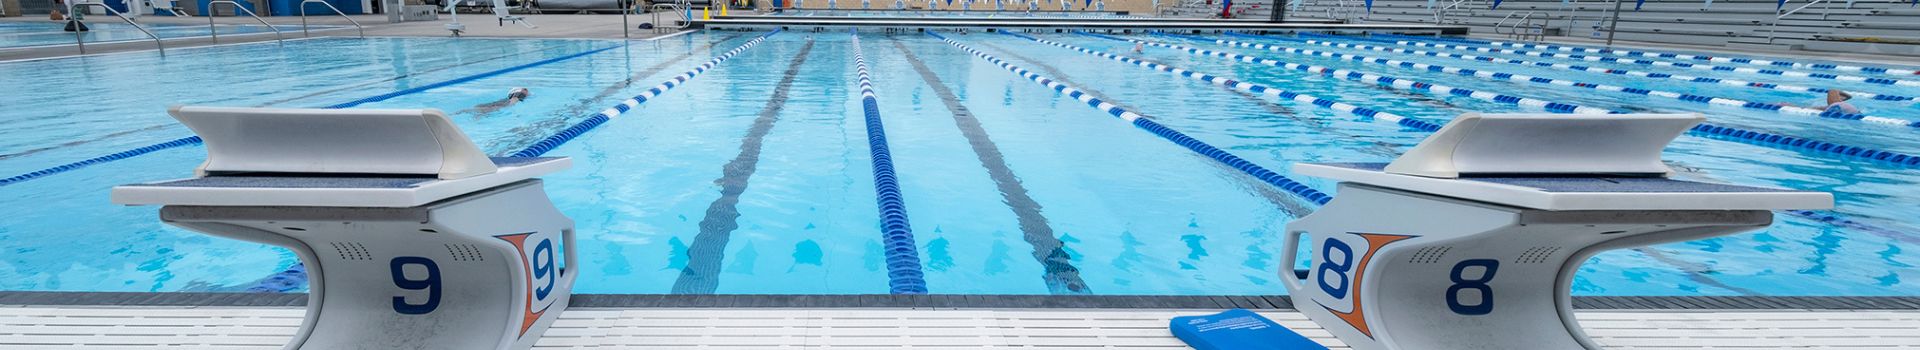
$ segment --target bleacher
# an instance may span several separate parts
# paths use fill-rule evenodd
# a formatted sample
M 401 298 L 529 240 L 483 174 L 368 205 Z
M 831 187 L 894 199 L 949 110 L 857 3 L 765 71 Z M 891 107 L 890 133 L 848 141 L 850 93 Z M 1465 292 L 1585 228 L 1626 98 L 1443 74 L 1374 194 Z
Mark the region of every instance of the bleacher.
M 1790 1 L 1777 12 L 1775 0 L 1716 0 L 1709 8 L 1703 0 L 1669 1 L 1649 0 L 1636 12 L 1632 1 L 1624 2 L 1614 38 L 1622 40 L 1759 49 L 1787 49 L 1920 55 L 1920 8 L 1912 7 L 1909 0 L 1857 0 L 1850 9 L 1844 0 L 1806 1 Z M 1289 11 L 1289 18 L 1334 18 L 1352 22 L 1425 23 L 1439 22 L 1471 26 L 1476 33 L 1496 33 L 1496 26 L 1506 26 L 1497 32 L 1513 31 L 1515 20 L 1530 13 L 1542 31 L 1548 34 L 1604 39 L 1614 5 L 1612 1 L 1504 0 L 1498 9 L 1491 9 L 1491 0 L 1435 1 L 1447 16 L 1437 16 L 1426 0 L 1375 0 L 1371 14 L 1362 9 L 1340 10 L 1341 6 L 1358 7 L 1362 1 L 1304 0 L 1298 11 Z M 1777 13 L 1801 9 L 1781 17 Z

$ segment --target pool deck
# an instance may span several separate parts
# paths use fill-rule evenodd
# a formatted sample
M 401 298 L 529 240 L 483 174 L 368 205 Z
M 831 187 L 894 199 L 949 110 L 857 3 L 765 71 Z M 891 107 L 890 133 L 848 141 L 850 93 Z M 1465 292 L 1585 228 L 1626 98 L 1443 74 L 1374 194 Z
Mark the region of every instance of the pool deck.
M 945 349 L 1076 348 L 1185 349 L 1166 329 L 1170 317 L 1215 313 L 1229 307 L 1249 308 L 1329 347 L 1344 348 L 1339 341 L 1287 305 L 1284 296 L 1155 297 L 1151 296 L 799 296 L 575 295 L 572 307 L 547 331 L 536 348 L 753 349 L 823 348 L 941 348 Z M 1859 298 L 1677 297 L 1585 297 L 1575 299 L 1583 329 L 1609 349 L 1829 348 L 1920 349 L 1920 297 Z M 278 349 L 298 329 L 303 313 L 304 294 L 0 292 L 0 349 L 47 349 L 85 347 Z

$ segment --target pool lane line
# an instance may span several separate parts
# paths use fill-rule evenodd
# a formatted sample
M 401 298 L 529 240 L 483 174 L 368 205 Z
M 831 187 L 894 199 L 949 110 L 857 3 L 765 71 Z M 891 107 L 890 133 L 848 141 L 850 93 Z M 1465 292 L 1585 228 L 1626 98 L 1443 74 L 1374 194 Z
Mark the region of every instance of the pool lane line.
M 1712 56 L 1649 51 L 1609 49 L 1567 45 L 1530 44 L 1499 41 L 1467 40 L 1462 39 L 1457 42 L 1515 48 L 1551 50 L 1566 52 L 1593 53 L 1608 54 L 1623 56 L 1653 58 L 1673 58 L 1712 62 L 1733 63 L 1761 66 L 1813 69 L 1897 75 L 1920 75 L 1920 71 L 1909 69 L 1875 67 L 1821 63 L 1804 63 L 1781 60 L 1775 60 L 1726 56 Z M 1428 38 L 1424 37 L 1384 34 L 1373 34 L 1379 36 L 1419 40 Z
M 891 294 L 927 294 L 928 290 L 918 249 L 896 173 L 869 70 L 865 60 L 858 33 L 856 29 L 851 31 L 851 48 L 857 73 L 864 120 L 866 125 L 872 171 L 874 179 L 876 202 L 880 216 L 884 251 Z
M 1541 57 L 1572 59 L 1598 62 L 1621 63 L 1654 66 L 1663 66 L 1722 72 L 1731 72 L 1792 77 L 1811 78 L 1894 86 L 1920 87 L 1920 80 L 1905 80 L 1822 73 L 1815 73 L 1786 70 L 1762 69 L 1666 61 L 1630 59 L 1574 54 L 1553 53 L 1481 47 L 1454 44 L 1432 43 L 1419 41 L 1378 39 L 1347 36 L 1334 36 L 1302 33 L 1299 35 L 1343 39 L 1353 39 L 1389 42 L 1400 45 L 1465 50 L 1489 53 L 1502 53 Z
M 542 155 L 554 149 L 636 107 L 677 87 L 724 62 L 738 54 L 762 43 L 765 39 L 782 31 L 775 30 L 759 36 L 682 74 L 663 82 L 640 94 L 623 101 L 575 124 L 570 126 L 519 151 L 512 153 L 511 157 L 533 157 Z
M 966 106 L 959 101 L 960 97 L 939 78 L 925 62 L 896 38 L 892 43 L 923 80 L 928 84 L 949 112 L 956 126 L 995 185 L 1003 200 L 1015 217 L 1024 239 L 1033 247 L 1032 256 L 1043 269 L 1042 279 L 1052 294 L 1087 294 L 1091 292 L 1065 250 L 1065 243 L 1056 237 L 1049 220 L 1044 214 L 1043 207 L 1030 193 L 1005 160 L 1004 155 L 982 124 Z
M 1267 183 L 1281 188 L 1312 203 L 1323 205 L 1331 199 L 1329 195 L 1234 155 L 1155 122 L 1137 113 L 1120 108 L 1075 88 L 1026 70 L 933 32 L 929 31 L 928 35 L 941 39 L 950 45 L 970 53 L 1015 74 L 1082 102 L 1090 106 L 1195 152 L 1231 166 Z
M 1001 33 L 1045 44 L 1073 50 L 1100 57 L 1131 64 L 1143 68 L 1156 70 L 1236 90 L 1267 95 L 1286 100 L 1290 100 L 1309 104 L 1323 108 L 1384 121 L 1405 127 L 1432 132 L 1440 129 L 1440 124 L 1369 108 L 1361 107 L 1349 104 L 1244 81 L 1207 74 L 1148 61 L 1092 50 L 1077 46 L 1055 42 L 1002 30 Z
M 1836 156 L 1885 163 L 1909 168 L 1920 167 L 1920 156 L 1795 137 L 1764 132 L 1721 126 L 1708 123 L 1700 123 L 1689 130 L 1696 135 L 1713 139 L 1745 143 L 1795 151 L 1811 151 Z M 1166 44 L 1085 33 L 1078 34 L 1117 40 L 1138 42 L 1153 46 L 1173 48 L 1197 55 L 1207 52 L 1212 55 L 1236 61 L 1253 62 L 1271 65 L 1276 61 L 1249 56 L 1229 53 L 1222 53 L 1176 45 Z M 1409 81 L 1383 77 L 1373 78 L 1385 85 L 1391 83 L 1391 86 L 1407 89 L 1419 88 Z M 1586 109 L 1595 108 L 1561 103 L 1554 104 Z M 1351 77 L 1360 73 L 1346 73 Z M 1624 111 L 1612 111 L 1612 113 L 1627 113 Z M 1470 96 L 1478 99 L 1482 96 Z
M 1247 62 L 1339 77 L 1349 80 L 1364 82 L 1373 82 L 1379 85 L 1414 91 L 1427 91 L 1437 94 L 1461 96 L 1504 104 L 1537 108 L 1557 113 L 1588 114 L 1602 114 L 1619 113 L 1612 110 L 1488 92 L 1454 87 L 1380 75 L 1366 72 L 1295 63 L 1234 53 L 1215 51 L 1159 42 L 1122 38 L 1082 32 L 1076 34 L 1106 39 L 1139 43 L 1144 45 L 1174 49 L 1201 56 L 1210 56 L 1238 62 Z
M 0 186 L 5 186 L 95 165 L 129 158 L 167 149 L 200 144 L 204 141 L 198 136 L 189 136 L 102 156 L 56 166 L 6 178 L 0 178 Z M 449 86 L 561 61 L 626 46 L 626 44 L 594 50 L 482 73 L 361 99 L 324 107 L 331 109 L 347 108 L 367 103 L 381 101 L 401 96 L 425 91 L 434 88 Z
M 1808 116 L 1830 119 L 1862 121 L 1877 124 L 1920 128 L 1920 121 L 1790 106 L 1711 96 L 1698 95 L 1675 92 L 1533 76 L 1514 73 L 1451 67 L 1426 63 L 1296 48 L 1276 45 L 1186 36 L 1169 35 L 1190 40 L 1210 41 L 1216 44 L 1260 49 L 1297 55 L 1314 56 L 1356 62 L 1370 63 L 1402 68 L 1446 73 L 1512 82 L 1523 82 L 1581 88 L 1645 96 L 1659 97 L 1694 103 L 1770 111 L 1787 115 Z M 1271 38 L 1281 40 L 1291 39 Z
M 671 289 L 672 294 L 712 294 L 716 292 L 727 245 L 733 232 L 739 228 L 738 198 L 749 187 L 749 180 L 756 172 L 765 136 L 769 134 L 784 106 L 800 70 L 809 57 L 816 41 L 807 40 L 791 62 L 743 138 L 739 154 L 722 167 L 722 176 L 713 182 L 720 187 L 720 196 L 711 203 L 699 224 L 700 230 L 687 249 L 688 260 Z
M 1539 62 L 1494 57 L 1419 50 L 1411 50 L 1354 43 L 1337 42 L 1308 39 L 1304 43 L 1332 47 L 1451 58 L 1466 60 L 1555 68 L 1582 72 L 1612 74 L 1654 79 L 1664 79 L 1707 84 L 1714 84 L 1738 87 L 1824 94 L 1830 89 L 1794 85 L 1767 83 L 1741 80 L 1677 75 L 1665 73 L 1573 65 L 1563 63 Z M 1917 98 L 1910 96 L 1879 94 L 1861 91 L 1849 93 L 1858 97 L 1886 101 L 1910 101 Z M 1301 41 L 1301 39 L 1228 33 L 1227 35 L 1252 38 L 1292 41 Z

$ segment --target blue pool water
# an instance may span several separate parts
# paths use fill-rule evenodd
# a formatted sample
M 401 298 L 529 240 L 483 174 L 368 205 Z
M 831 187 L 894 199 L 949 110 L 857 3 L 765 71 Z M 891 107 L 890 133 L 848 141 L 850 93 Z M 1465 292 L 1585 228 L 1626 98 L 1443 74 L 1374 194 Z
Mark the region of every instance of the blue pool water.
M 1281 293 L 1280 234 L 1286 222 L 1311 212 L 1317 205 L 1012 74 L 930 36 L 865 33 L 861 40 L 930 293 L 1219 295 Z M 889 279 L 849 34 L 786 31 L 546 154 L 575 158 L 575 168 L 546 178 L 555 203 L 578 224 L 579 293 L 669 293 L 689 261 L 718 259 L 721 273 L 711 293 L 886 293 Z M 437 108 L 448 112 L 487 152 L 511 154 L 764 33 L 704 32 L 657 41 L 455 39 L 423 38 L 320 39 L 193 49 L 0 63 L 12 93 L 1 95 L 0 177 L 26 173 L 191 135 L 163 113 L 166 105 L 322 107 L 400 91 L 409 92 L 356 108 Z M 1687 180 L 1834 191 L 1840 207 L 1832 212 L 1778 214 L 1776 224 L 1759 232 L 1603 254 L 1584 265 L 1573 287 L 1581 295 L 1920 295 L 1920 235 L 1918 175 L 1906 166 L 1719 138 L 1685 136 L 1664 157 Z M 0 290 L 165 291 L 245 291 L 297 263 L 292 254 L 265 246 L 203 236 L 159 224 L 155 208 L 111 206 L 106 191 L 113 185 L 190 176 L 204 149 L 185 145 L 0 186 Z M 1334 184 L 1288 172 L 1294 162 L 1375 162 L 1391 160 L 1427 133 L 1292 101 L 1278 101 L 1008 35 L 976 32 L 946 36 L 1016 65 L 1069 84 L 1324 192 Z M 1277 39 L 1209 35 L 1197 39 L 1144 35 L 1120 36 L 1608 109 L 1701 112 L 1720 125 L 1910 154 L 1920 153 L 1913 128 L 1800 116 L 1577 88 L 1502 81 L 1215 44 L 1221 38 L 1447 65 L 1757 101 L 1811 102 L 1815 95 L 1441 58 L 1329 48 Z M 1433 121 L 1469 112 L 1529 112 L 1537 109 L 1452 95 L 1428 93 L 1154 47 L 1134 55 L 1132 43 L 1082 35 L 1048 33 L 1030 36 Z M 1920 88 L 1771 76 L 1746 76 L 1752 80 L 1915 96 Z M 755 165 L 735 203 L 719 200 L 724 166 L 743 161 Z M 1920 119 L 1913 102 L 1860 101 L 1875 116 Z M 533 98 L 505 109 L 485 113 L 472 107 L 499 99 L 512 87 L 530 87 Z M 767 126 L 757 156 L 741 156 L 756 121 Z M 698 247 L 702 233 L 729 236 L 724 247 Z M 1624 68 L 1702 75 L 1676 68 L 1620 65 Z M 477 75 L 485 77 L 445 86 L 435 84 Z
M 0 48 L 27 47 L 53 45 L 73 45 L 76 41 L 75 33 L 63 31 L 65 22 L 46 21 L 42 22 L 0 22 Z M 150 40 L 149 36 L 109 15 L 90 16 L 87 24 L 91 31 L 81 33 L 79 39 L 88 43 L 142 40 Z M 163 39 L 168 39 L 210 36 L 209 26 L 202 24 L 198 25 L 161 23 L 142 23 L 147 29 Z M 265 25 L 254 25 L 221 24 L 217 26 L 218 35 L 241 35 L 273 32 Z M 298 36 L 301 31 L 300 25 L 275 25 L 274 28 L 288 34 L 289 38 Z M 311 29 L 329 29 L 338 27 L 314 25 Z

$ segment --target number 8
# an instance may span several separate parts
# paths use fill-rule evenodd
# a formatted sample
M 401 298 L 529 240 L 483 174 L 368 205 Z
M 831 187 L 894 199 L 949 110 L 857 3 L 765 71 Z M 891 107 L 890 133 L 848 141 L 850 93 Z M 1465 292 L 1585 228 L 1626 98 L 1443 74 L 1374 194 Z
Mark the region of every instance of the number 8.
M 409 290 L 428 290 L 427 300 L 421 304 L 409 304 L 405 296 L 392 296 L 392 307 L 398 313 L 410 315 L 418 315 L 430 313 L 439 307 L 441 294 L 440 287 L 440 271 L 437 266 L 432 260 L 421 257 L 402 256 L 393 258 L 390 262 L 390 270 L 393 281 L 397 287 Z M 427 275 L 425 279 L 418 280 L 410 279 L 405 276 L 404 269 L 408 265 L 419 265 L 425 268 Z
M 1494 277 L 1499 265 L 1498 260 L 1486 259 L 1472 259 L 1459 262 L 1452 268 L 1450 279 L 1454 284 L 1446 290 L 1446 301 L 1448 306 L 1453 312 L 1463 315 L 1485 315 L 1491 313 L 1494 303 L 1493 292 L 1488 284 Z M 1460 291 L 1471 289 L 1479 291 L 1480 301 L 1474 305 L 1463 305 L 1460 300 Z M 1484 267 L 1484 272 L 1478 279 L 1468 279 L 1463 276 L 1467 268 L 1474 266 Z
M 1350 285 L 1350 279 L 1347 274 L 1350 270 L 1353 258 L 1350 246 L 1342 241 L 1334 239 L 1327 239 L 1321 250 L 1323 261 L 1317 268 L 1318 284 L 1322 291 L 1337 299 L 1345 299 Z M 1340 251 L 1343 259 L 1336 265 L 1332 256 L 1334 250 Z M 1327 278 L 1330 274 L 1339 277 L 1339 282 L 1337 286 L 1328 283 Z

